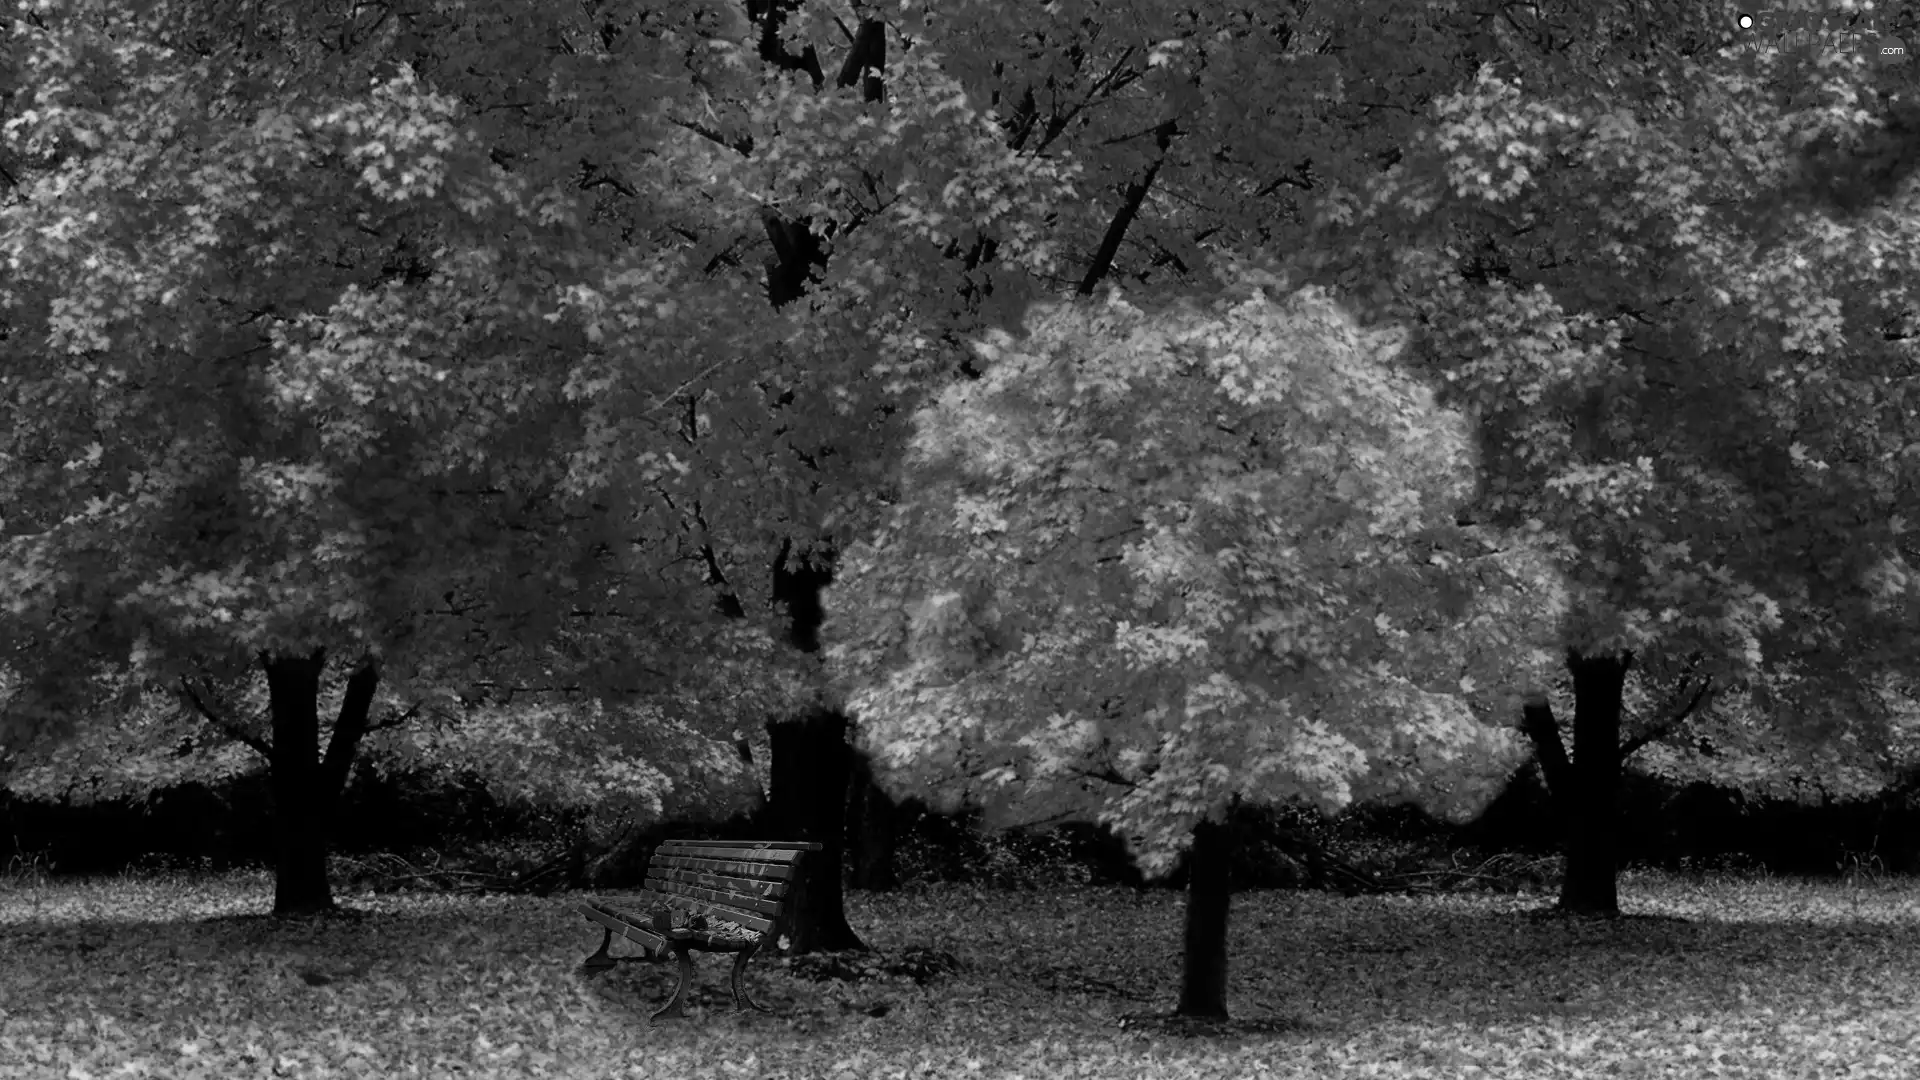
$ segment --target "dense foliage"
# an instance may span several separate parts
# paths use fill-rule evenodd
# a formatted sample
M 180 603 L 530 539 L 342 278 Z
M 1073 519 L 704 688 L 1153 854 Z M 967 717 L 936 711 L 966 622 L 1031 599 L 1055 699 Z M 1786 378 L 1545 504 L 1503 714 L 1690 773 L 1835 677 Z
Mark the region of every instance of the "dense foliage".
M 1528 529 L 1566 576 L 1571 608 L 1561 632 L 1574 699 L 1571 718 L 1535 703 L 1524 724 L 1574 827 L 1567 905 L 1602 912 L 1613 908 L 1608 808 L 1619 774 L 1625 680 L 1638 663 L 1664 668 L 1655 681 L 1690 681 L 1643 729 L 1671 728 L 1708 690 L 1732 692 L 1713 713 L 1734 742 L 1817 772 L 1838 762 L 1805 748 L 1844 740 L 1898 755 L 1912 722 L 1897 687 L 1912 679 L 1915 598 L 1907 517 L 1916 429 L 1909 388 L 1916 301 L 1910 286 L 1915 216 L 1897 159 L 1912 77 L 1833 45 L 1735 49 L 1710 12 L 1662 12 L 1658 40 L 1603 9 L 1541 13 L 1502 29 L 1503 64 L 1480 69 L 1471 87 L 1435 100 L 1432 125 L 1410 140 L 1404 160 L 1331 216 L 1375 281 L 1389 282 L 1368 312 L 1416 329 L 1409 352 L 1450 403 L 1474 417 L 1485 475 L 1473 512 L 1496 526 Z M 1561 719 L 1571 719 L 1577 752 L 1564 749 Z M 1749 753 L 1728 773 L 1752 771 Z
M 1199 820 L 1219 815 L 1230 798 L 1307 799 L 1335 809 L 1359 795 L 1420 795 L 1440 813 L 1468 816 L 1496 791 L 1517 757 L 1491 717 L 1517 710 L 1520 692 L 1546 657 L 1525 634 L 1551 634 L 1548 577 L 1517 604 L 1513 588 L 1470 590 L 1463 578 L 1497 558 L 1453 519 L 1474 480 L 1465 428 L 1394 364 L 1392 338 L 1360 332 L 1316 291 L 1148 312 L 1115 298 L 1037 315 L 1026 334 L 983 344 L 988 371 L 921 413 L 891 524 L 871 543 L 853 549 L 830 596 L 829 654 L 871 748 L 900 784 L 1035 790 L 1080 782 L 1103 819 L 1130 837 L 1148 868 L 1165 871 Z M 1478 717 L 1466 702 L 1478 685 L 1506 692 Z
M 1866 649 L 1872 659 L 1898 660 L 1909 624 L 1901 510 L 1911 420 L 1904 389 L 1914 302 L 1905 285 L 1914 219 L 1899 197 L 1846 217 L 1825 206 L 1779 201 L 1816 145 L 1855 142 L 1887 118 L 1867 105 L 1875 85 L 1856 57 L 1712 53 L 1622 66 L 1633 81 L 1595 102 L 1592 79 L 1553 68 L 1509 78 L 1485 72 L 1473 89 L 1438 105 L 1439 124 L 1381 190 L 1397 232 L 1424 221 L 1432 244 L 1407 250 L 1403 313 L 1422 329 L 1414 350 L 1481 427 L 1488 482 L 1479 507 L 1500 521 L 1532 521 L 1574 576 L 1578 614 L 1568 643 L 1588 653 L 1662 646 L 1751 672 L 1774 644 L 1788 661 Z M 1579 197 L 1604 188 L 1625 193 L 1603 202 Z M 1486 268 L 1477 276 L 1459 272 L 1466 259 Z

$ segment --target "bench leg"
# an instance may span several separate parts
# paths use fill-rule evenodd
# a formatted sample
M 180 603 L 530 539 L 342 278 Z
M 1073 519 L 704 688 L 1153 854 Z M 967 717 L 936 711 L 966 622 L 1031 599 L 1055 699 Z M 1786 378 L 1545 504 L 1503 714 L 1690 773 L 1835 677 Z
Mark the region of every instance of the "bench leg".
M 731 974 L 731 987 L 735 1009 L 749 1008 L 762 1012 L 773 1012 L 770 1008 L 760 1005 L 749 998 L 743 985 L 743 974 L 749 960 L 758 950 L 757 944 L 753 949 L 745 950 L 736 954 Z
M 678 961 L 679 973 L 678 982 L 673 995 L 667 1004 L 651 1015 L 650 1022 L 654 1022 L 664 1016 L 680 1019 L 685 1019 L 684 1004 L 685 998 L 693 977 L 693 963 L 690 951 L 683 945 L 676 942 L 674 948 Z
M 613 932 L 609 929 L 604 932 L 603 940 L 597 951 L 587 958 L 582 964 L 582 972 L 589 977 L 615 966 L 615 961 L 610 957 L 609 948 Z

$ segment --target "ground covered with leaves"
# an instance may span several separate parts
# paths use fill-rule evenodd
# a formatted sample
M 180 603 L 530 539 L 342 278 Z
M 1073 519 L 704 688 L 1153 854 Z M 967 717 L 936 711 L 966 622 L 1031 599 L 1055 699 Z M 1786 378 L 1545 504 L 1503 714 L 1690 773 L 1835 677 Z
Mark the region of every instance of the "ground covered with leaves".
M 1313 892 L 1250 892 L 1235 896 L 1229 1023 L 1175 1023 L 1181 895 L 1108 888 L 1032 892 L 945 885 L 892 895 L 852 894 L 848 915 L 877 953 L 755 961 L 748 990 L 776 1013 L 736 1015 L 728 1007 L 725 958 L 702 957 L 688 1022 L 645 1022 L 672 989 L 671 966 L 633 963 L 586 981 L 576 965 L 599 941 L 568 899 L 398 894 L 345 898 L 360 918 L 282 922 L 263 916 L 271 883 L 244 876 L 22 884 L 0 891 L 0 1077 L 316 1077 L 329 1076 L 888 1077 L 1156 1078 L 1219 1077 L 1909 1077 L 1920 1074 L 1919 883 L 1626 878 L 1623 920 L 1596 923 L 1543 916 L 1544 897 L 1483 894 L 1348 898 Z

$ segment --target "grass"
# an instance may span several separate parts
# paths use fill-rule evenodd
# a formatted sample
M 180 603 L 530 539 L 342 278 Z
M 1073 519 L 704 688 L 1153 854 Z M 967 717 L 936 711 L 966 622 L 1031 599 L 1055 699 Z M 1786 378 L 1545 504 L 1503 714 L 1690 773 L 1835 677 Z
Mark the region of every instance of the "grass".
M 573 969 L 599 940 L 561 897 L 351 896 L 361 919 L 280 922 L 263 917 L 271 887 L 263 875 L 23 881 L 0 891 L 0 1077 L 616 1076 L 673 1078 L 876 1077 L 1168 1078 L 1205 1077 L 1912 1077 L 1920 1074 L 1920 884 L 1884 879 L 1843 882 L 1706 879 L 1631 874 L 1622 881 L 1627 919 L 1601 923 L 1540 917 L 1544 898 L 1479 894 L 1352 899 L 1317 893 L 1255 892 L 1234 897 L 1228 1025 L 1167 1024 L 1178 990 L 1181 896 L 1113 888 L 1001 893 L 960 886 L 848 898 L 849 920 L 886 954 L 922 946 L 954 953 L 963 968 L 922 986 L 904 978 L 811 982 L 777 962 L 756 961 L 749 989 L 777 1014 L 737 1016 L 726 1007 L 725 958 L 702 958 L 689 1021 L 649 1027 L 644 1017 L 672 988 L 669 966 L 628 965 L 586 982 Z

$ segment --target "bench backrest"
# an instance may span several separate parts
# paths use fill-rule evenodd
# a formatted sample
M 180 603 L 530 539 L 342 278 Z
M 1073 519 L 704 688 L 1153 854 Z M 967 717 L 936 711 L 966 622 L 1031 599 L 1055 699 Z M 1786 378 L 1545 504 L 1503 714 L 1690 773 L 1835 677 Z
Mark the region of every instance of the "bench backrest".
M 773 931 L 792 887 L 801 855 L 822 849 L 820 843 L 712 841 L 705 840 L 669 840 L 661 842 L 649 862 L 645 888 L 668 897 L 668 906 L 721 918 L 763 933 Z

